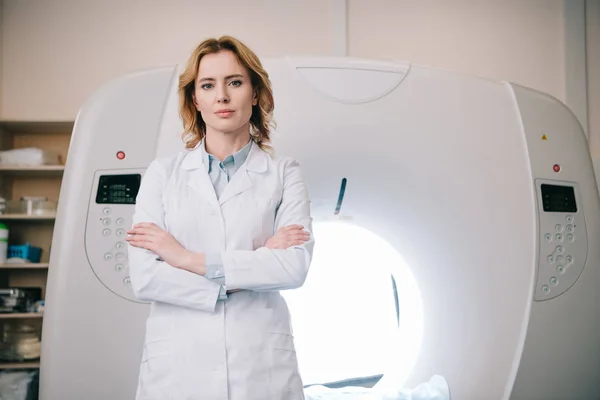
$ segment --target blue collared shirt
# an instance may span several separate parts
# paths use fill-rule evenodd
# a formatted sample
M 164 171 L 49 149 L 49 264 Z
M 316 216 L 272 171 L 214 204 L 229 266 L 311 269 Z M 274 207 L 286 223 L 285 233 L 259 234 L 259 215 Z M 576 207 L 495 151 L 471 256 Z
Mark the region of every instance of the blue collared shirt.
M 236 153 L 228 156 L 222 161 L 206 151 L 204 139 L 199 147 L 202 154 L 202 159 L 214 187 L 217 198 L 221 198 L 220 197 L 228 183 L 241 166 L 246 160 L 252 145 L 252 140 Z M 227 298 L 226 290 L 224 286 L 226 281 L 220 254 L 206 253 L 206 265 L 207 269 L 205 277 L 214 281 L 222 285 L 219 295 L 219 301 Z

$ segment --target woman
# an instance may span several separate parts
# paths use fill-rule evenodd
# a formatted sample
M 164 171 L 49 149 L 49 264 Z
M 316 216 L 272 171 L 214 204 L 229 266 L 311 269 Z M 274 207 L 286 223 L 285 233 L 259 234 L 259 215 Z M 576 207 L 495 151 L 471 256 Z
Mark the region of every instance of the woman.
M 274 157 L 268 152 L 269 126 L 274 105 L 269 79 L 257 56 L 233 37 L 205 40 L 196 48 L 179 80 L 180 112 L 185 128 L 186 152 L 154 160 L 147 169 L 137 198 L 133 228 L 129 231 L 131 283 L 136 296 L 151 303 L 146 332 L 137 393 L 137 400 L 199 399 L 256 400 L 304 399 L 303 386 L 299 373 L 288 308 L 279 291 L 301 287 L 306 279 L 314 247 L 308 191 L 297 162 L 289 158 Z

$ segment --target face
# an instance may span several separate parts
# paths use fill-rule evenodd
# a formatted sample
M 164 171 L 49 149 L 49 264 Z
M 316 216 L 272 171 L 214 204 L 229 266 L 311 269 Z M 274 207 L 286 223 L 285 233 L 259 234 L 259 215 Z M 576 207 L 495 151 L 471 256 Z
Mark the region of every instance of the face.
M 207 133 L 216 132 L 227 134 L 249 134 L 249 123 L 252 112 L 252 107 L 258 103 L 252 87 L 249 74 L 245 67 L 240 63 L 236 55 L 230 51 L 220 51 L 222 52 L 204 55 L 200 62 L 199 69 L 195 84 L 194 101 L 196 107 L 206 124 Z

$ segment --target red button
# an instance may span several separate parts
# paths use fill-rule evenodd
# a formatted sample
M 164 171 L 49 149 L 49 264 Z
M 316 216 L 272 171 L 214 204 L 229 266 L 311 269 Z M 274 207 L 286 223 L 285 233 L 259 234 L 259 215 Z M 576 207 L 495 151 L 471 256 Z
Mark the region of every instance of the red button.
M 121 160 L 125 158 L 125 153 L 123 151 L 119 151 L 119 153 L 118 151 L 116 155 L 117 157 L 117 158 Z
M 553 170 L 556 172 L 559 172 L 561 168 L 560 169 L 560 165 L 556 164 L 553 166 Z

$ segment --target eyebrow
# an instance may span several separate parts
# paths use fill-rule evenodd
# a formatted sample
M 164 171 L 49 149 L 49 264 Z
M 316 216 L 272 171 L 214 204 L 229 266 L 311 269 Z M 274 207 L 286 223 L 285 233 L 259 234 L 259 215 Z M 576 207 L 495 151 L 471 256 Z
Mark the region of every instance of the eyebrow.
M 225 77 L 225 80 L 228 80 L 234 78 L 244 78 L 244 76 L 240 74 L 233 74 L 235 75 L 230 75 Z M 215 78 L 209 77 L 205 77 L 198 80 L 198 82 L 211 81 L 215 81 Z

